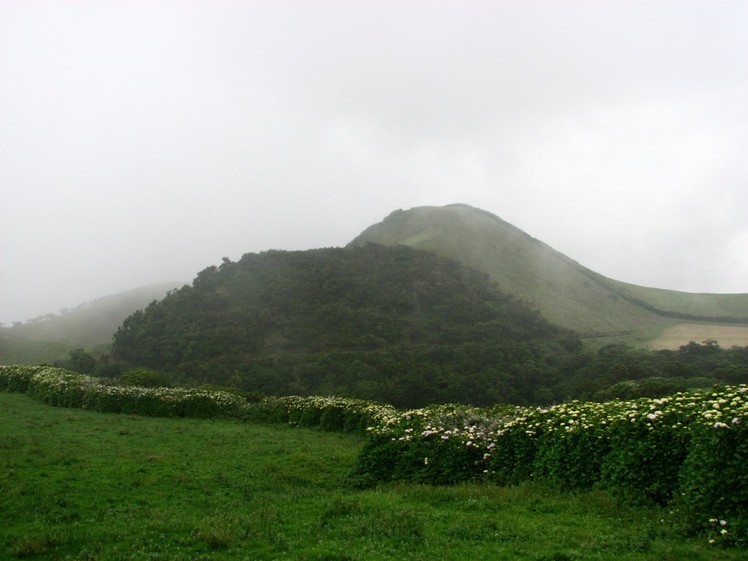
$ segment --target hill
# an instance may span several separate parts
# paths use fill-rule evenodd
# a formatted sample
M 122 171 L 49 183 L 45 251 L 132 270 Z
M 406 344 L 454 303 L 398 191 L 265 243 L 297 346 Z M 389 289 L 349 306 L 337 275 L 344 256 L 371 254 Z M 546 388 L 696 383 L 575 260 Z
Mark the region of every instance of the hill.
M 129 317 L 115 334 L 112 355 L 118 361 L 165 371 L 182 382 L 212 382 L 272 394 L 338 394 L 385 401 L 404 407 L 446 401 L 485 403 L 526 400 L 536 388 L 535 379 L 550 371 L 567 349 L 579 347 L 575 335 L 552 325 L 518 299 L 499 291 L 488 275 L 432 253 L 411 248 L 363 244 L 357 247 L 246 254 L 235 264 L 226 258 L 220 267 L 210 267 L 199 273 L 191 286 L 186 286 Z
M 8 329 L 0 329 L 0 364 L 6 365 L 19 364 L 27 365 L 50 364 L 65 357 L 72 347 L 66 344 L 62 343 L 29 340 L 14 336 Z
M 731 326 L 732 342 L 748 345 L 748 295 L 694 294 L 641 287 L 607 278 L 583 266 L 493 214 L 465 205 L 457 204 L 443 207 L 421 207 L 393 212 L 381 222 L 371 226 L 351 242 L 350 247 L 372 242 L 387 245 L 404 245 L 428 251 L 457 260 L 465 265 L 488 273 L 501 289 L 531 303 L 551 322 L 576 331 L 586 340 L 602 344 L 621 341 L 645 347 L 656 345 L 656 340 L 669 329 L 682 328 L 667 346 L 675 347 L 703 334 L 711 326 Z
M 0 364 L 36 364 L 44 362 L 52 362 L 64 356 L 70 350 L 76 348 L 90 348 L 111 343 L 113 334 L 127 317 L 137 310 L 143 308 L 153 301 L 163 298 L 167 292 L 185 284 L 176 282 L 167 282 L 149 285 L 91 301 L 59 315 L 50 314 L 8 327 L 0 328 Z

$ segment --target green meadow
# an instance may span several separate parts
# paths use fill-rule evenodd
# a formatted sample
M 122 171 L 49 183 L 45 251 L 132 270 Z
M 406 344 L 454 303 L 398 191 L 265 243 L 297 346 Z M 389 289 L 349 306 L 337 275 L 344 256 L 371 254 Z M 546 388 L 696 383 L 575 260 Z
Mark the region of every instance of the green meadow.
M 21 394 L 0 393 L 0 559 L 93 560 L 368 560 L 411 559 L 472 560 L 477 559 L 554 561 L 569 560 L 744 560 L 745 550 L 709 545 L 707 536 L 684 538 L 666 510 L 627 506 L 602 491 L 562 492 L 534 483 L 501 488 L 488 483 L 436 486 L 396 483 L 361 490 L 354 487 L 349 476 L 366 439 L 354 435 L 223 419 L 156 418 L 51 407 Z

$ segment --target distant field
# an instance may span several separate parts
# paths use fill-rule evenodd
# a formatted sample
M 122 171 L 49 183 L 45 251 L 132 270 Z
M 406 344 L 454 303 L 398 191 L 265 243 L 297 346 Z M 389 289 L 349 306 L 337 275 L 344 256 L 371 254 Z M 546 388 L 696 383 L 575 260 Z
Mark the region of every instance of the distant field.
M 652 350 L 675 349 L 692 341 L 700 343 L 706 340 L 716 340 L 722 348 L 729 348 L 733 346 L 748 346 L 748 326 L 689 323 L 681 323 L 666 329 L 661 335 L 650 342 L 648 346 Z
M 564 493 L 534 485 L 501 488 L 491 485 L 430 486 L 406 484 L 386 485 L 366 490 L 353 489 L 346 478 L 364 441 L 359 437 L 279 426 L 264 426 L 225 420 L 160 419 L 48 407 L 20 394 L 0 393 L 0 559 L 95 561 L 157 560 L 162 561 L 264 560 L 327 561 L 421 560 L 642 561 L 737 561 L 745 558 L 745 551 L 709 546 L 705 537 L 684 540 L 668 523 L 668 512 L 624 506 L 603 492 Z
M 608 279 L 608 282 L 614 285 L 645 303 L 663 311 L 705 317 L 725 317 L 748 318 L 748 294 L 691 293 L 645 287 Z
M 63 359 L 72 348 L 68 345 L 63 343 L 27 340 L 9 335 L 9 330 L 0 328 L 0 365 L 25 364 L 40 364 L 45 363 L 52 364 L 54 361 Z

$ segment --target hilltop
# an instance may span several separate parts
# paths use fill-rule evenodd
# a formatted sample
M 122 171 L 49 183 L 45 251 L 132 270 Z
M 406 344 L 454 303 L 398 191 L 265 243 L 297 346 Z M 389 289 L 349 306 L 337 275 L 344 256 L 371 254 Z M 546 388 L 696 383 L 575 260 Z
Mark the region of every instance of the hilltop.
M 679 330 L 678 335 L 667 347 L 710 338 L 701 336 L 721 328 L 728 344 L 748 344 L 748 295 L 695 294 L 642 287 L 610 279 L 589 269 L 491 213 L 461 204 L 441 207 L 421 207 L 393 212 L 381 222 L 370 226 L 349 244 L 355 246 L 370 242 L 388 245 L 405 245 L 454 259 L 467 266 L 488 273 L 501 289 L 530 303 L 552 323 L 574 330 L 584 339 L 598 345 L 620 341 L 642 346 L 657 346 L 657 340 L 669 330 Z

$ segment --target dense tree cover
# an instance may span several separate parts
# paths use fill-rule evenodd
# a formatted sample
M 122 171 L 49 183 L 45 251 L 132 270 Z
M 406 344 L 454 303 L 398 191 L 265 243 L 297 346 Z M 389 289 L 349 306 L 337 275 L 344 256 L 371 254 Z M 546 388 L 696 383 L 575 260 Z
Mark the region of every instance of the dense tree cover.
M 129 386 L 145 387 L 149 388 L 164 387 L 171 387 L 170 379 L 164 373 L 141 367 L 128 370 L 119 376 L 119 380 L 121 384 Z
M 559 368 L 561 358 L 580 345 L 575 335 L 552 325 L 518 299 L 501 292 L 486 275 L 435 255 L 401 246 L 389 247 L 369 244 L 358 248 L 334 248 L 304 251 L 274 251 L 245 255 L 236 263 L 225 258 L 220 267 L 210 267 L 199 273 L 192 285 L 181 289 L 129 317 L 115 335 L 112 356 L 120 362 L 165 371 L 179 382 L 209 382 L 277 395 L 331 393 L 386 401 L 407 407 L 442 401 L 489 403 L 497 401 L 525 402 L 551 399 L 546 390 L 534 395 L 547 371 Z
M 53 362 L 54 366 L 66 369 L 75 372 L 86 374 L 93 374 L 97 365 L 96 359 L 91 355 L 80 348 L 69 351 L 68 356 L 64 359 Z
M 692 342 L 675 350 L 650 351 L 631 347 L 623 344 L 611 344 L 592 352 L 579 353 L 562 369 L 563 375 L 554 385 L 554 392 L 558 400 L 576 398 L 603 401 L 611 399 L 631 399 L 639 397 L 656 397 L 692 388 L 708 388 L 715 384 L 735 384 L 748 383 L 748 347 L 734 347 L 724 350 L 714 341 L 708 340 L 700 344 Z
M 432 254 L 402 246 L 388 247 L 370 244 L 357 248 L 339 248 L 292 252 L 278 251 L 244 255 L 237 263 L 224 258 L 222 265 L 205 269 L 188 285 L 129 317 L 115 335 L 112 355 L 100 360 L 94 373 L 113 377 L 133 367 L 144 367 L 165 373 L 172 382 L 184 384 L 215 384 L 268 395 L 337 395 L 382 401 L 407 408 L 433 403 L 456 402 L 484 405 L 500 402 L 519 404 L 551 404 L 573 399 L 598 400 L 656 397 L 687 389 L 748 382 L 748 348 L 721 349 L 714 341 L 687 344 L 676 351 L 648 351 L 614 343 L 595 350 L 584 350 L 574 334 L 553 326 L 521 301 L 503 293 L 484 274 Z

